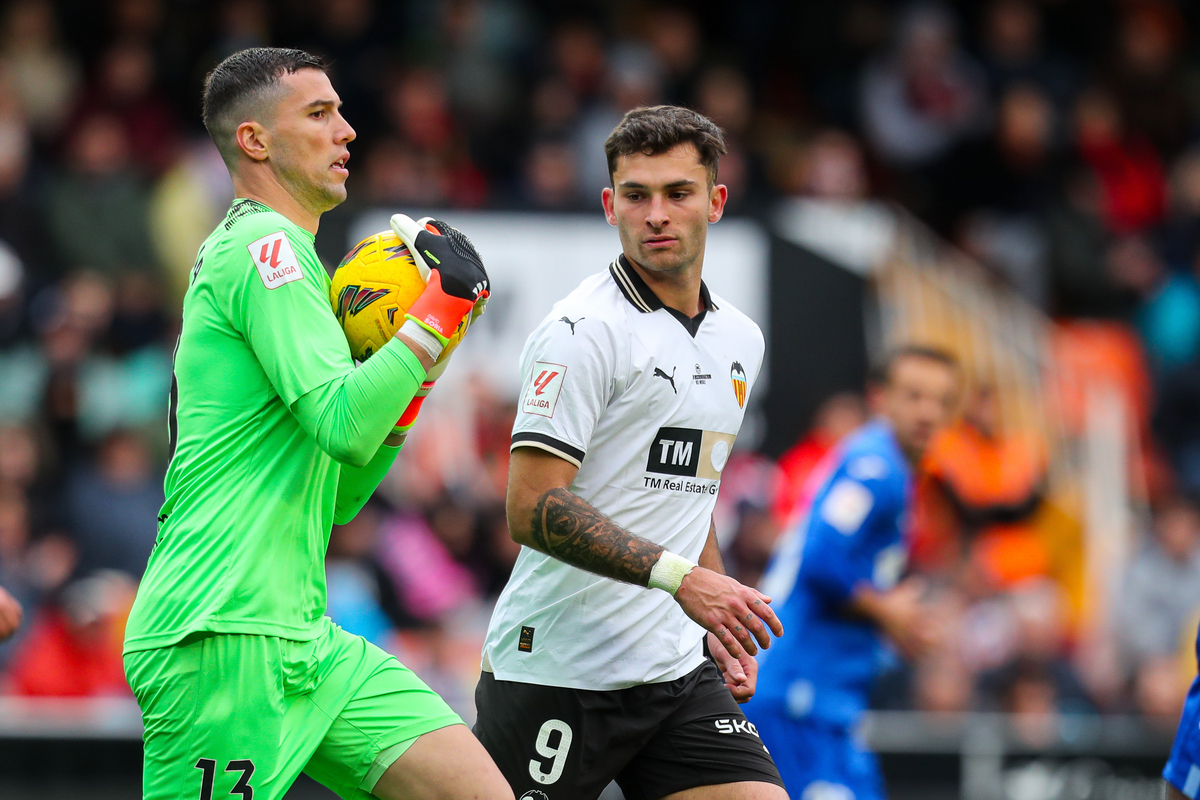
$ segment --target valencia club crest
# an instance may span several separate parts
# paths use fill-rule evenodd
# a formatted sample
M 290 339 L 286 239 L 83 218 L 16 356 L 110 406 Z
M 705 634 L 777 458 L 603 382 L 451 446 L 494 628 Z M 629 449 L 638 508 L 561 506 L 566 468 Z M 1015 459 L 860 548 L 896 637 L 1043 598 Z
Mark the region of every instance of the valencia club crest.
M 733 361 L 731 369 L 731 380 L 733 388 L 739 407 L 744 408 L 747 392 L 747 376 L 745 371 L 739 361 Z

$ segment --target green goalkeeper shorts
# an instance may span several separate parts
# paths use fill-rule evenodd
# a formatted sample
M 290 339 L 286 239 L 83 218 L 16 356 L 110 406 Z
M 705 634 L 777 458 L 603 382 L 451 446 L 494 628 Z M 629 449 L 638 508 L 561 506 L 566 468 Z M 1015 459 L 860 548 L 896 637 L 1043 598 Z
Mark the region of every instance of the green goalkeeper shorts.
M 382 773 L 422 734 L 463 722 L 438 695 L 391 655 L 329 622 L 327 630 L 314 641 L 298 642 L 268 636 L 229 634 L 196 634 L 175 646 L 126 653 L 125 673 L 142 710 L 145 730 L 143 796 L 148 800 L 212 800 L 231 796 L 249 800 L 278 800 L 302 771 L 344 798 L 367 798 Z

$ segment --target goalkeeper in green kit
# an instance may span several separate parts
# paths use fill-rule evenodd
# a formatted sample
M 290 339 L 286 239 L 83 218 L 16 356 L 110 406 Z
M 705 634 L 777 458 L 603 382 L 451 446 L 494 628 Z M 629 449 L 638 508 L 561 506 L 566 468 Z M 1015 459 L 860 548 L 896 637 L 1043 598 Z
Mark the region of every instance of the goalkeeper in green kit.
M 336 626 L 326 616 L 324 560 L 331 525 L 354 517 L 395 459 L 447 337 L 488 293 L 487 273 L 468 239 L 442 223 L 406 227 L 407 245 L 433 268 L 427 287 L 392 340 L 356 369 L 329 302 L 329 279 L 312 248 L 320 215 L 345 200 L 347 145 L 355 137 L 320 61 L 301 51 L 257 47 L 234 54 L 217 66 L 205 82 L 204 121 L 231 173 L 237 200 L 198 253 L 186 295 L 170 400 L 171 457 L 156 543 L 128 622 L 124 651 L 126 675 L 144 714 L 144 798 L 276 800 L 302 771 L 345 798 L 513 798 L 503 777 L 457 714 L 394 657 Z

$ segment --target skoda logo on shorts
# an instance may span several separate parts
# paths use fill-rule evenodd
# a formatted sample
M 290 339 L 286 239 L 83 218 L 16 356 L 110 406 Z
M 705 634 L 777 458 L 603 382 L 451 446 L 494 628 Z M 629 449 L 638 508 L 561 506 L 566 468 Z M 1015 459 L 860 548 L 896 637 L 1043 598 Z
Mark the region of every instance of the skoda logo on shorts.
M 529 790 L 520 796 L 519 800 L 550 800 L 547 794 L 539 790 Z

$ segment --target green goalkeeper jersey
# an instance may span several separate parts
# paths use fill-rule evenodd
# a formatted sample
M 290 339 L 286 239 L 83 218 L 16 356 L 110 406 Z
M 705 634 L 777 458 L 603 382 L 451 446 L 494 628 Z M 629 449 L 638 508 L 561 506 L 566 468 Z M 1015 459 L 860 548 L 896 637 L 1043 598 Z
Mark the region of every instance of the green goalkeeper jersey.
M 190 633 L 202 631 L 266 635 L 304 641 L 319 635 L 326 607 L 325 558 L 341 467 L 302 427 L 290 409 L 304 394 L 348 375 L 355 367 L 329 301 L 329 279 L 314 250 L 314 236 L 261 203 L 239 198 L 199 251 L 184 300 L 182 328 L 176 349 L 169 421 L 172 450 L 156 542 L 127 624 L 125 652 L 172 645 Z M 404 354 L 415 365 L 409 397 L 425 373 L 407 350 Z

